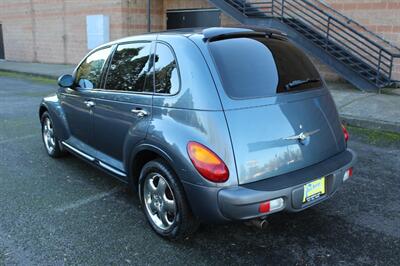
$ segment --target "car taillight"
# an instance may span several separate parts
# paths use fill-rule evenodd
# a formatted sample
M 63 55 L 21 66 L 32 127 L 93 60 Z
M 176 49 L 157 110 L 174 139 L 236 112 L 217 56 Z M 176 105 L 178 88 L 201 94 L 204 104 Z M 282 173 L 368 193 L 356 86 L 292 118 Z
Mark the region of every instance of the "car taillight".
M 188 154 L 193 164 L 200 174 L 205 178 L 210 181 L 214 182 L 218 182 L 218 183 L 227 181 L 229 177 L 229 171 L 227 167 L 223 161 L 213 152 L 209 149 L 203 145 L 196 142 L 188 142 L 187 148 Z
M 347 130 L 343 124 L 342 127 L 342 128 L 344 136 L 346 143 L 349 139 L 349 134 Z

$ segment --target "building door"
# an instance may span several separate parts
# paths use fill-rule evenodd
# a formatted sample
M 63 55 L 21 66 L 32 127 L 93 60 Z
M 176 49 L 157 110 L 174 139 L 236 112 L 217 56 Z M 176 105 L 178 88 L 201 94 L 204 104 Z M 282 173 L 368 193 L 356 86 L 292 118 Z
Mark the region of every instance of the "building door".
M 5 59 L 4 45 L 3 36 L 2 28 L 2 24 L 0 24 L 0 59 Z
M 220 15 L 220 10 L 216 9 L 195 9 L 187 10 L 181 9 L 183 10 L 167 10 L 167 29 L 189 28 L 198 27 L 216 27 L 220 26 L 221 22 Z

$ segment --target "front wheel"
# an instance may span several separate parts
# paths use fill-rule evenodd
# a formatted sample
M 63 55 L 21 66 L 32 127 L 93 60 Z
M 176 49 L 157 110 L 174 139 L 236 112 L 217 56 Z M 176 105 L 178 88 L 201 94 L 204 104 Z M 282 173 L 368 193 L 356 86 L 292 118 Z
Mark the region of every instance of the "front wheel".
M 141 171 L 141 180 L 140 193 L 144 211 L 147 218 L 152 228 L 160 235 L 169 239 L 180 239 L 190 235 L 195 232 L 199 224 L 196 218 L 192 215 L 182 187 L 176 176 L 166 163 L 162 160 L 155 160 L 146 164 Z
M 51 157 L 55 158 L 62 157 L 65 153 L 61 150 L 58 138 L 57 137 L 54 130 L 53 123 L 50 116 L 48 112 L 44 112 L 41 118 L 42 134 L 42 139 L 46 150 L 48 155 Z

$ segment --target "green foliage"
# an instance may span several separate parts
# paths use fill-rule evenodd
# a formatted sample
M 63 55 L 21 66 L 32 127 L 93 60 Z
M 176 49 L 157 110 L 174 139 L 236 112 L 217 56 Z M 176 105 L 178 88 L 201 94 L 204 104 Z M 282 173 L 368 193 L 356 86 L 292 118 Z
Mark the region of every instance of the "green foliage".
M 359 139 L 373 145 L 396 146 L 400 146 L 400 134 L 398 133 L 391 132 L 380 130 L 376 130 L 357 127 L 351 126 L 346 126 L 346 127 L 350 133 L 350 138 L 354 137 L 355 139 Z

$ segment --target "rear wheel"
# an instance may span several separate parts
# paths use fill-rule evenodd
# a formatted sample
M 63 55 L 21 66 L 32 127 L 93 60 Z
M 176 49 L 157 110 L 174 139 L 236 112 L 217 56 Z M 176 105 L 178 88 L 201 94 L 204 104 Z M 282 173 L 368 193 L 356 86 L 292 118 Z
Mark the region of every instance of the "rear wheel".
M 57 137 L 54 130 L 53 123 L 50 116 L 48 112 L 46 112 L 48 111 L 44 112 L 41 118 L 42 132 L 42 137 L 46 151 L 50 157 L 57 158 L 62 156 L 66 153 L 61 150 L 58 138 Z
M 162 160 L 155 160 L 146 164 L 141 171 L 141 181 L 140 192 L 144 212 L 152 228 L 160 235 L 169 239 L 179 239 L 190 235 L 196 230 L 199 224 L 196 218 L 192 215 L 184 193 L 183 189 L 176 176 L 166 163 Z

